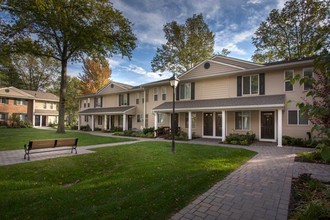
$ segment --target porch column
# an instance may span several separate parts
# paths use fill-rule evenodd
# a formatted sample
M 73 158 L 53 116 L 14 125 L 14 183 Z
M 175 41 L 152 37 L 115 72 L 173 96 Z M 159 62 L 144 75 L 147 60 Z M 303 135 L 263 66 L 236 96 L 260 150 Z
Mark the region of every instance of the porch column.
M 158 122 L 157 124 L 158 120 L 158 113 L 154 113 L 154 130 L 156 131 L 158 128 Z M 155 131 L 154 134 L 155 138 L 157 135 L 157 134 Z
M 106 130 L 107 128 L 107 115 L 102 116 L 104 117 L 103 130 Z
M 224 109 L 222 112 L 222 142 L 224 142 L 226 137 L 226 112 Z
M 282 109 L 279 109 L 277 110 L 278 114 L 278 118 L 277 116 L 278 122 L 278 127 L 277 125 L 278 131 L 277 133 L 278 137 L 278 145 L 276 146 L 281 147 L 282 147 Z
M 123 131 L 127 130 L 126 129 L 126 114 L 123 114 Z
M 40 115 L 40 122 L 39 126 L 42 127 L 43 121 L 43 117 L 44 116 Z
M 145 121 L 146 115 L 146 92 L 144 89 L 143 96 L 143 101 L 144 99 L 143 108 L 143 128 L 146 128 L 146 119 Z
M 92 123 L 91 130 L 94 131 L 94 126 L 95 128 L 94 121 L 94 115 L 92 115 Z
M 32 109 L 32 124 L 34 128 L 35 124 L 35 100 L 33 100 L 32 106 L 33 104 Z
M 192 138 L 192 114 L 190 110 L 188 113 L 188 139 L 191 140 Z
M 78 131 L 80 131 L 81 127 L 81 122 L 80 115 L 78 115 Z

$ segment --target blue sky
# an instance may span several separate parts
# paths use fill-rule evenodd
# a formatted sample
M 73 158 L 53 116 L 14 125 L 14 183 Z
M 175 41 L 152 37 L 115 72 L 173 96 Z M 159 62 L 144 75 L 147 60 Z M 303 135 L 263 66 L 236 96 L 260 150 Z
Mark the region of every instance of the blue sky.
M 108 59 L 112 70 L 111 80 L 133 85 L 137 85 L 169 77 L 172 73 L 166 72 L 161 75 L 151 71 L 151 61 L 156 53 L 156 49 L 166 42 L 164 36 L 163 25 L 174 20 L 181 24 L 194 14 L 202 13 L 205 21 L 208 25 L 210 29 L 215 35 L 215 52 L 221 52 L 222 48 L 228 48 L 231 52 L 228 56 L 249 60 L 255 49 L 252 42 L 251 38 L 261 22 L 265 20 L 271 10 L 276 8 L 278 9 L 284 6 L 285 0 L 112 0 L 114 7 L 124 13 L 122 14 L 134 24 L 133 30 L 137 38 L 137 47 L 133 52 L 133 56 L 131 60 L 116 55 Z M 82 72 L 81 64 L 71 64 L 69 67 L 69 75 L 76 76 Z

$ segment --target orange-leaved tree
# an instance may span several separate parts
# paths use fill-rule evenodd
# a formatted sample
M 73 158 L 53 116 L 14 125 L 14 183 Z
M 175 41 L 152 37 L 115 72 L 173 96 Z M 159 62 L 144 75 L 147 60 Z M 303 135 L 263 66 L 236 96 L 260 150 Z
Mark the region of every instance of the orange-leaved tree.
M 83 94 L 86 94 L 95 93 L 104 86 L 110 81 L 111 71 L 109 64 L 107 60 L 103 58 L 101 59 L 96 58 L 90 59 L 92 58 L 87 58 L 83 60 L 83 74 L 79 74 L 78 78 L 80 79 L 80 88 Z

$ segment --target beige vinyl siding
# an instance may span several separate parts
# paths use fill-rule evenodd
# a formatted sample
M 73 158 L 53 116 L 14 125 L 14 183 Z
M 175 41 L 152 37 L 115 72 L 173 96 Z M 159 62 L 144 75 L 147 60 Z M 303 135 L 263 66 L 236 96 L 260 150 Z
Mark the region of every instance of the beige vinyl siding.
M 110 107 L 114 107 L 118 106 L 119 103 L 118 98 L 119 94 L 109 94 L 111 95 L 107 95 L 103 96 L 103 102 L 102 100 L 103 104 L 102 102 L 103 106 L 102 106 L 103 108 Z
M 122 87 L 115 84 L 114 82 L 113 87 L 112 89 L 111 86 L 112 83 L 110 83 L 107 87 L 102 90 L 98 95 L 108 94 L 113 93 L 118 93 L 127 91 L 127 89 L 122 88 Z
M 236 68 L 232 66 L 225 65 L 219 64 L 211 61 L 207 61 L 200 64 L 200 65 L 190 71 L 186 74 L 184 74 L 181 78 L 180 76 L 180 80 L 184 80 L 198 77 L 205 76 L 214 75 L 216 74 L 221 75 L 221 73 L 225 73 L 235 71 L 240 70 L 240 68 Z M 210 67 L 207 69 L 204 68 L 204 64 L 208 62 L 209 64 L 210 62 Z
M 263 65 L 252 63 L 247 61 L 239 60 L 235 60 L 234 58 L 224 57 L 214 57 L 213 60 L 217 62 L 226 63 L 235 66 L 240 67 L 246 69 L 256 68 L 261 66 Z
M 208 99 L 227 98 L 228 96 L 229 91 L 228 84 L 228 78 L 230 77 L 219 77 L 221 78 L 200 80 L 195 83 L 195 100 Z

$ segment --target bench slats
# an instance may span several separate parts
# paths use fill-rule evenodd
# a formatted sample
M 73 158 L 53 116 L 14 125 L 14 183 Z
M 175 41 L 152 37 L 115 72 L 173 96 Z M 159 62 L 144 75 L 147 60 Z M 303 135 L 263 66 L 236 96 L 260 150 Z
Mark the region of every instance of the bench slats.
M 54 148 L 59 147 L 63 147 L 68 146 L 66 147 L 71 147 L 71 152 L 72 154 L 74 149 L 76 154 L 77 154 L 77 146 L 78 138 L 65 138 L 63 139 L 51 139 L 37 140 L 33 140 L 29 141 L 29 143 L 24 145 L 25 155 L 24 154 L 24 159 L 28 158 L 29 161 L 30 159 L 30 151 L 35 149 Z

